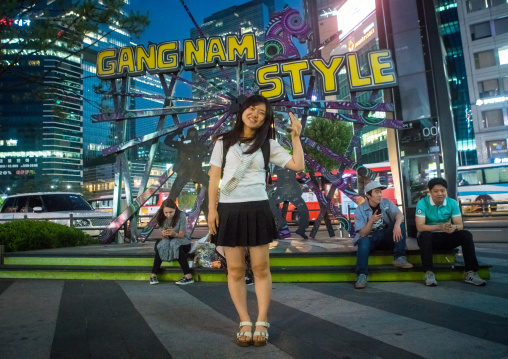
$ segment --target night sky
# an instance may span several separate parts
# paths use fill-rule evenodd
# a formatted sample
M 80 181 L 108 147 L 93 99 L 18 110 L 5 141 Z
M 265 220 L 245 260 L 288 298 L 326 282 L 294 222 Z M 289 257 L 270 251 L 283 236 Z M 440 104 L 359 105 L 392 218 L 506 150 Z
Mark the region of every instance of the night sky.
M 190 38 L 190 29 L 194 26 L 192 21 L 183 6 L 179 0 L 131 0 L 131 10 L 145 14 L 148 10 L 149 18 L 151 23 L 140 38 L 134 38 L 132 41 L 139 45 L 147 46 L 149 41 L 156 43 L 178 40 L 182 43 L 182 40 Z M 244 4 L 249 0 L 184 0 L 186 4 L 198 25 L 202 25 L 204 18 L 232 6 Z M 276 11 L 280 11 L 285 4 L 299 10 L 303 18 L 303 7 L 302 0 L 275 0 L 275 5 Z M 176 87 L 176 92 L 177 96 L 188 97 L 192 96 L 191 87 L 178 83 Z M 299 44 L 297 40 L 293 41 L 302 55 L 306 53 L 306 45 Z M 184 71 L 181 76 L 191 81 L 191 71 Z M 182 119 L 190 116 L 183 115 Z
M 149 41 L 156 43 L 175 40 L 181 40 L 190 38 L 190 29 L 194 26 L 183 6 L 179 0 L 131 0 L 131 9 L 138 10 L 142 13 L 149 12 L 150 25 L 141 37 L 132 41 L 142 45 L 147 45 Z M 199 25 L 203 25 L 203 19 L 219 11 L 232 6 L 244 4 L 249 1 L 243 0 L 186 0 L 185 3 Z M 288 4 L 292 7 L 300 10 L 301 15 L 303 16 L 302 0 L 288 0 L 284 1 L 276 0 L 275 2 L 277 11 L 281 10 L 284 4 Z

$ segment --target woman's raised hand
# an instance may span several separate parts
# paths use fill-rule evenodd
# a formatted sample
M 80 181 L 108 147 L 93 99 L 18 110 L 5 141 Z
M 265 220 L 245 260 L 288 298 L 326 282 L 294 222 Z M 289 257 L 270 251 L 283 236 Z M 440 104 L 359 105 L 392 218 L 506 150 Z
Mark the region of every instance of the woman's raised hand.
M 291 131 L 291 135 L 294 139 L 294 137 L 299 137 L 302 129 L 302 126 L 300 120 L 291 112 L 289 112 L 289 116 L 291 121 L 291 126 L 290 126 L 287 128 Z

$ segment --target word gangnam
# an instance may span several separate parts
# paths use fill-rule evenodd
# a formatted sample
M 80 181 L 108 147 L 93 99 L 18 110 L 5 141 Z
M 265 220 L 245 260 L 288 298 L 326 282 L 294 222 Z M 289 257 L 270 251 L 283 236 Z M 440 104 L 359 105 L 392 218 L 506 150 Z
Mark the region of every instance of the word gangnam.
M 324 96 L 338 94 L 339 90 L 338 81 L 338 73 L 345 65 L 348 76 L 350 91 L 363 91 L 396 86 L 397 80 L 394 64 L 389 50 L 379 50 L 368 53 L 367 59 L 370 70 L 370 75 L 362 75 L 357 53 L 348 53 L 344 55 L 332 56 L 328 62 L 321 59 L 312 59 L 293 61 L 285 63 L 276 63 L 257 68 L 256 75 L 257 84 L 260 88 L 260 94 L 272 101 L 283 99 L 286 92 L 282 77 L 289 76 L 292 95 L 294 99 L 307 97 L 304 75 L 308 74 L 314 69 L 318 73 L 323 85 Z
M 239 38 L 235 35 L 227 35 L 224 40 L 220 37 L 189 39 L 184 40 L 182 53 L 178 41 L 170 41 L 157 44 L 150 44 L 147 50 L 143 45 L 132 47 L 122 47 L 118 49 L 105 49 L 98 53 L 96 63 L 97 67 L 96 74 L 101 79 L 109 79 L 118 78 L 126 75 L 133 76 L 144 76 L 147 71 L 151 74 L 177 72 L 182 65 L 185 70 L 191 70 L 195 68 L 202 68 L 213 67 L 217 65 L 235 66 L 242 62 L 249 64 L 258 63 L 258 56 L 256 42 L 254 34 L 246 34 Z
M 218 65 L 227 66 L 237 66 L 241 63 L 258 64 L 258 54 L 255 34 L 244 34 L 243 36 L 229 35 L 224 38 L 218 37 L 191 39 L 184 40 L 182 50 L 178 41 L 170 41 L 157 44 L 150 44 L 147 48 L 141 46 L 122 47 L 118 49 L 104 49 L 97 54 L 96 71 L 97 77 L 103 80 L 128 76 L 142 76 L 146 74 L 169 73 L 180 71 L 181 67 L 185 70 L 214 67 Z M 339 71 L 344 67 L 348 76 L 350 91 L 364 91 L 397 86 L 397 78 L 390 50 L 377 50 L 367 54 L 367 60 L 370 71 L 369 75 L 361 73 L 358 56 L 355 52 L 332 56 L 328 62 L 322 59 L 293 60 L 286 62 L 271 63 L 260 67 L 256 70 L 256 82 L 260 89 L 260 94 L 273 102 L 285 98 L 286 90 L 282 77 L 289 76 L 292 95 L 294 99 L 303 98 L 307 96 L 304 76 L 315 70 L 323 85 L 324 95 L 333 95 L 339 93 L 338 78 Z

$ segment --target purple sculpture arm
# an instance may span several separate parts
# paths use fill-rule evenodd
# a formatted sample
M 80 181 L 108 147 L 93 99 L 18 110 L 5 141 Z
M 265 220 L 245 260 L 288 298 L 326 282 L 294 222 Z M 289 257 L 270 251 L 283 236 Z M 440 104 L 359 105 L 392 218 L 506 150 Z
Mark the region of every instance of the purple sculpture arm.
M 223 110 L 207 113 L 208 117 L 204 117 L 200 119 L 195 119 L 178 124 L 168 128 L 140 137 L 131 140 L 126 142 L 103 149 L 102 153 L 104 156 L 123 151 L 127 149 L 158 138 L 164 136 L 168 135 L 176 131 L 193 125 L 223 113 L 227 109 L 223 109 Z
M 93 123 L 117 121 L 127 120 L 131 120 L 139 118 L 150 117 L 164 116 L 189 113 L 204 112 L 208 112 L 223 109 L 224 105 L 216 105 L 212 106 L 208 105 L 197 105 L 192 107 L 184 106 L 179 107 L 173 106 L 168 108 L 154 109 L 148 109 L 132 110 L 109 113 L 103 113 L 92 115 Z
M 323 111 L 319 111 L 295 108 L 288 107 L 284 106 L 273 106 L 275 111 L 288 112 L 292 112 L 296 115 L 306 115 L 328 119 L 333 120 L 344 120 L 348 122 L 381 126 L 389 128 L 402 129 L 403 125 L 403 122 L 399 120 L 382 118 L 368 117 L 354 114 L 348 115 L 338 113 L 334 113 Z
M 394 111 L 394 107 L 392 103 L 365 103 L 357 102 L 335 101 L 280 101 L 273 103 L 274 106 L 293 107 L 313 108 L 324 109 L 356 110 L 367 111 Z
M 377 173 L 353 161 L 347 157 L 343 155 L 333 153 L 332 151 L 325 146 L 318 143 L 307 137 L 301 136 L 301 139 L 305 145 L 317 149 L 328 157 L 337 162 L 343 164 L 352 169 L 356 171 L 365 171 L 365 174 L 361 174 L 371 179 L 375 179 Z

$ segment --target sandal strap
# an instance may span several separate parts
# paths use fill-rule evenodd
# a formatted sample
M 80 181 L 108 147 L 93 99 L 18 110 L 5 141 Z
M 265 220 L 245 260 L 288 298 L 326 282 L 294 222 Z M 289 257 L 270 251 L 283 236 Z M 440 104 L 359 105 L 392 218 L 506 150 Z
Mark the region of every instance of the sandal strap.
M 263 332 L 255 331 L 253 335 L 256 336 L 260 336 L 266 338 L 267 340 L 269 336 L 268 332 Z
M 246 321 L 242 322 L 240 322 L 239 325 L 239 327 L 246 326 L 251 326 L 251 327 L 253 326 L 252 322 Z
M 252 333 L 250 332 L 238 332 L 237 335 L 237 339 L 243 336 L 245 337 L 252 338 Z
M 258 321 L 254 324 L 257 326 L 265 326 L 263 327 L 269 328 L 270 326 L 270 324 L 268 322 Z

